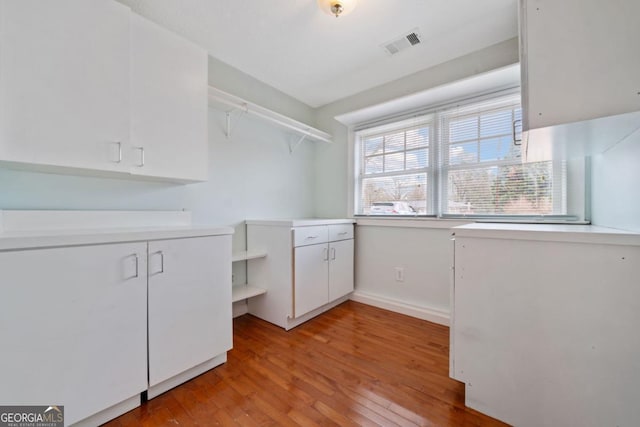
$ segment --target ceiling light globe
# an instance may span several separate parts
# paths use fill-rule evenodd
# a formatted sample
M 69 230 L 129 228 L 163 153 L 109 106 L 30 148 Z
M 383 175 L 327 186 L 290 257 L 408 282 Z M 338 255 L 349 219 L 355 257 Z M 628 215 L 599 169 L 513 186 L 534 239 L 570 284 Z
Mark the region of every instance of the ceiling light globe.
M 357 4 L 357 0 L 318 0 L 318 3 L 321 10 L 328 14 L 333 15 L 336 17 L 347 15 L 349 13 L 354 9 Z

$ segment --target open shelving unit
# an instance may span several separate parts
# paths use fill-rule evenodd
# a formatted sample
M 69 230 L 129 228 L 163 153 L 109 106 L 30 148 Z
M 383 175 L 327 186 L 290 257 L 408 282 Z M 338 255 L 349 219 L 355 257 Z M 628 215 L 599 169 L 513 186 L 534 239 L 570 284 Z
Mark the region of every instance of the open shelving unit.
M 254 286 L 248 283 L 237 285 L 232 285 L 232 301 L 233 303 L 264 294 L 268 291 L 266 289 Z M 267 252 L 247 251 L 240 251 L 232 253 L 232 262 L 237 262 L 263 258 L 267 256 Z

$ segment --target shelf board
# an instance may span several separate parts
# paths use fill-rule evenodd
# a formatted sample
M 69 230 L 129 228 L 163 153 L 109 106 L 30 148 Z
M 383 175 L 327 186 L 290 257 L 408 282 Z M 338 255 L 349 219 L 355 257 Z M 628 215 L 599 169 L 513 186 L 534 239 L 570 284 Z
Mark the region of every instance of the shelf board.
M 247 284 L 237 285 L 232 286 L 232 302 L 236 302 L 263 294 L 267 292 L 266 289 L 261 288 Z
M 208 91 L 210 105 L 222 104 L 225 108 L 232 107 L 231 111 L 236 110 L 251 114 L 268 121 L 282 128 L 293 131 L 310 139 L 310 140 L 328 143 L 332 143 L 332 135 L 308 125 L 243 99 L 234 95 L 230 94 L 212 86 L 209 86 Z M 230 130 L 228 124 L 227 133 L 227 137 L 229 137 Z
M 234 252 L 232 255 L 232 262 L 244 261 L 247 260 L 252 259 L 263 258 L 267 256 L 267 253 L 262 251 L 240 251 L 238 252 Z

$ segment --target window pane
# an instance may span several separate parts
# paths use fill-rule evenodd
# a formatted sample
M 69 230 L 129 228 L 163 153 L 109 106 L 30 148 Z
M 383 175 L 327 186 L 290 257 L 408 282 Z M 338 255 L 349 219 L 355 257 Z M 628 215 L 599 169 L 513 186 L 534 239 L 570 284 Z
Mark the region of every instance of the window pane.
M 447 176 L 447 199 L 445 203 L 445 212 L 449 214 L 490 214 L 513 215 L 534 215 L 553 214 L 553 200 L 554 194 L 552 182 L 552 161 L 522 164 L 518 163 L 511 165 L 448 171 Z
M 449 164 L 454 165 L 473 163 L 477 163 L 477 142 L 469 142 L 471 143 L 456 144 L 449 146 Z
M 481 128 L 480 137 L 488 137 L 500 135 L 510 135 L 512 132 L 512 109 L 480 115 L 480 130 Z
M 406 149 L 410 149 L 424 147 L 428 146 L 429 142 L 429 138 L 430 128 L 426 127 L 422 128 L 409 130 L 406 133 Z
M 428 166 L 428 156 L 429 150 L 425 148 L 426 149 L 421 149 L 409 151 L 406 152 L 406 170 L 412 169 L 425 168 Z
M 427 174 L 422 173 L 418 174 L 401 175 L 392 177 L 372 178 L 363 179 L 361 191 L 361 214 L 372 215 L 408 215 L 425 214 L 427 206 Z
M 449 123 L 449 138 L 450 142 L 457 142 L 470 140 L 478 138 L 478 117 L 471 117 L 466 119 L 456 120 L 451 120 Z
M 404 170 L 404 152 L 396 153 L 384 156 L 384 171 L 387 172 L 401 171 Z
M 375 154 L 382 154 L 383 146 L 383 137 L 378 137 L 370 138 L 364 140 L 365 155 L 367 156 Z
M 498 138 L 493 138 L 480 141 L 480 161 L 495 161 L 500 160 L 515 159 L 520 157 L 520 146 L 513 145 L 512 136 L 509 135 Z
M 383 160 L 382 156 L 375 156 L 373 157 L 365 158 L 365 174 L 370 174 L 379 173 L 383 172 Z
M 391 152 L 404 150 L 404 132 L 384 136 L 385 142 L 385 152 Z

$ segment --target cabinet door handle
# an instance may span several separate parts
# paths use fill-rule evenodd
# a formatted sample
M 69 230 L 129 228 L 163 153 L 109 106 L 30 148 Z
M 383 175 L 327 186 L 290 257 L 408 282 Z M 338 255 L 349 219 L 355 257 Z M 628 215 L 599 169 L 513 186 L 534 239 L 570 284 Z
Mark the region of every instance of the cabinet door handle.
M 520 146 L 522 143 L 522 139 L 516 139 L 516 128 L 518 123 L 522 123 L 522 121 L 521 119 L 517 119 L 512 122 L 512 134 L 513 144 L 517 146 Z
M 122 145 L 121 141 L 116 141 L 112 143 L 115 144 L 117 144 L 118 148 L 118 159 L 113 162 L 117 163 L 121 163 L 122 159 Z
M 135 261 L 135 274 L 131 276 L 127 277 L 125 277 L 125 281 L 126 280 L 137 278 L 139 277 L 139 260 L 138 255 L 134 253 L 124 258 L 127 259 L 133 257 Z
M 310 235 L 312 236 L 307 236 L 306 239 L 314 239 L 320 237 L 317 235 Z
M 334 260 L 336 259 L 336 251 L 335 247 L 332 247 L 331 250 L 331 259 Z
M 323 250 L 323 259 L 324 261 L 328 261 L 329 260 L 328 256 L 329 258 L 328 248 L 325 247 Z
M 349 233 L 345 231 L 343 232 L 339 232 L 338 235 L 346 235 Z
M 160 271 L 159 271 L 153 274 L 160 274 L 164 273 L 164 255 L 163 251 L 157 251 L 151 254 L 154 255 L 159 255 L 161 260 Z
M 144 167 L 145 163 L 145 152 L 144 147 L 135 147 L 133 148 L 140 151 L 140 163 L 136 166 L 139 167 Z

